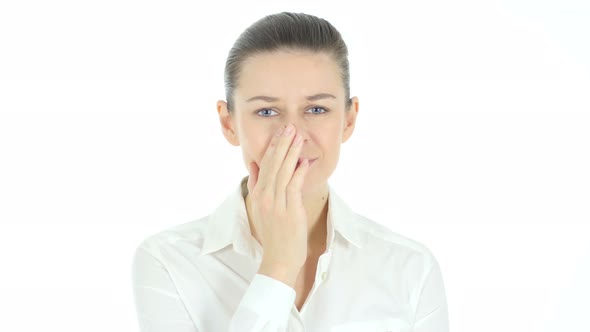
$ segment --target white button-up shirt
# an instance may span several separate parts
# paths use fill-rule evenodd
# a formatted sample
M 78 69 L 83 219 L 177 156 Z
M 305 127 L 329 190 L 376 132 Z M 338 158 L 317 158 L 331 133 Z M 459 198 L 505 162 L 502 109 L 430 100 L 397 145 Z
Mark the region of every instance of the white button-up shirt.
M 300 312 L 295 305 L 296 291 L 282 282 L 257 272 L 262 259 L 263 249 L 251 235 L 244 199 L 247 192 L 247 175 L 235 191 L 210 215 L 193 221 L 175 226 L 146 238 L 136 249 L 132 269 L 133 291 L 141 332 L 222 332 L 287 331 L 300 332 L 352 331 L 399 332 L 403 331 L 426 332 L 445 332 L 449 330 L 447 303 L 440 267 L 428 248 L 352 211 L 329 184 L 327 227 L 327 249 L 319 258 L 314 284 Z

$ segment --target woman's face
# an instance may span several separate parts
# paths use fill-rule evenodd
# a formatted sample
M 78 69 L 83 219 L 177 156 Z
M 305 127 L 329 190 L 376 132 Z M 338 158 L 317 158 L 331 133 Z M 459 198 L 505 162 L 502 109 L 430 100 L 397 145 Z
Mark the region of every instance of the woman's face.
M 344 88 L 338 65 L 331 57 L 323 53 L 278 51 L 259 54 L 250 57 L 243 63 L 234 95 L 234 107 L 231 116 L 227 111 L 227 103 L 219 100 L 217 106 L 225 138 L 232 144 L 241 146 L 245 165 L 253 161 L 259 166 L 272 137 L 280 127 L 290 123 L 294 125 L 297 132 L 302 134 L 304 141 L 301 154 L 302 158 L 317 159 L 310 165 L 303 190 L 307 192 L 316 190 L 325 183 L 333 172 L 339 159 L 340 147 L 352 134 L 358 109 L 358 98 L 353 97 L 350 109 L 346 111 Z

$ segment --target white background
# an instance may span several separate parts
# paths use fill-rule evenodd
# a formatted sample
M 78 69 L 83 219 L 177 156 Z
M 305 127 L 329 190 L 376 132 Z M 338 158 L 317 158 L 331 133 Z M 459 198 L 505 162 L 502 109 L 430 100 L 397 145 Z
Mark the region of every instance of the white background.
M 131 289 L 131 257 L 139 242 L 153 233 L 209 214 L 237 185 L 246 172 L 239 147 L 230 146 L 221 133 L 214 102 L 224 98 L 223 71 L 227 53 L 238 35 L 250 24 L 267 14 L 283 11 L 307 12 L 327 19 L 340 30 L 350 50 L 352 95 L 359 96 L 360 108 L 355 134 L 343 146 L 339 166 L 329 181 L 356 211 L 428 246 L 440 261 L 446 286 L 452 331 L 590 331 L 590 230 L 590 3 L 586 1 L 366 1 L 323 3 L 269 1 L 265 2 L 119 1 L 3 1 L 0 5 L 0 310 L 0 331 L 138 331 Z

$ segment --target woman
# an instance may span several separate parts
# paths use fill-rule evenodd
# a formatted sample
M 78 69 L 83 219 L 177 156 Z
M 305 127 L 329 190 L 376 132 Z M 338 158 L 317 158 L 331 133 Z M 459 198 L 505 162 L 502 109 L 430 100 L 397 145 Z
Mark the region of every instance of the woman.
M 228 142 L 242 148 L 244 162 L 249 173 L 231 195 L 210 215 L 151 236 L 142 242 L 135 253 L 133 275 L 135 300 L 142 331 L 174 332 L 261 331 L 401 331 L 448 332 L 447 306 L 442 278 L 437 261 L 426 247 L 352 211 L 336 194 L 327 181 L 338 163 L 340 146 L 352 136 L 359 107 L 358 97 L 350 98 L 347 48 L 339 33 L 329 22 L 311 15 L 284 12 L 262 18 L 242 33 L 230 51 L 225 68 L 226 101 L 218 101 L 217 108 L 223 133 Z

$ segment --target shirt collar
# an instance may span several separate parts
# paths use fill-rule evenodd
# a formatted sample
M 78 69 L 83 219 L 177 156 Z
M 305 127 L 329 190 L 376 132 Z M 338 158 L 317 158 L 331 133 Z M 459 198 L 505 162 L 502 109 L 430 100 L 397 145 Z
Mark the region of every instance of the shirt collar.
M 248 175 L 241 179 L 239 186 L 228 196 L 208 218 L 201 253 L 203 255 L 222 249 L 228 245 L 233 244 L 235 250 L 255 257 L 257 242 L 251 235 L 244 198 L 248 191 L 247 187 Z M 349 242 L 359 248 L 363 248 L 367 239 L 365 234 L 359 230 L 356 221 L 356 215 L 349 207 L 336 193 L 333 187 L 328 182 L 329 192 L 328 202 L 329 206 L 327 218 L 328 241 L 331 248 L 335 238 L 336 231 Z

